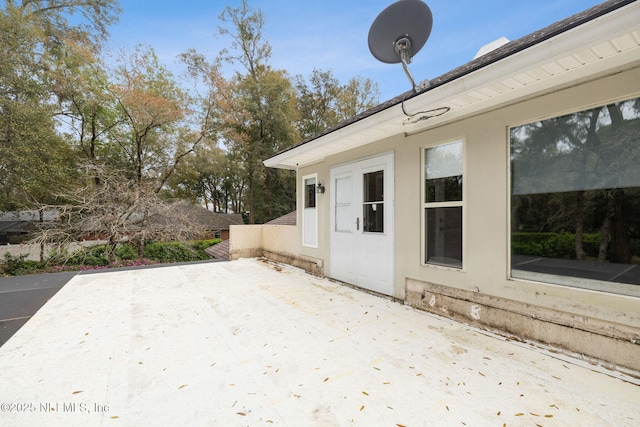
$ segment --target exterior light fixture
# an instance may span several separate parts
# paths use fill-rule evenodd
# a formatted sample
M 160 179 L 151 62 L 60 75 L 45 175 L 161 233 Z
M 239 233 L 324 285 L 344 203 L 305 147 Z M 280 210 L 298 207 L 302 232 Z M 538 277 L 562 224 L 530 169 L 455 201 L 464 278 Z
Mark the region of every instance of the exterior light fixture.
M 325 187 L 320 183 L 318 183 L 316 189 L 316 193 L 321 194 L 323 194 L 325 191 Z

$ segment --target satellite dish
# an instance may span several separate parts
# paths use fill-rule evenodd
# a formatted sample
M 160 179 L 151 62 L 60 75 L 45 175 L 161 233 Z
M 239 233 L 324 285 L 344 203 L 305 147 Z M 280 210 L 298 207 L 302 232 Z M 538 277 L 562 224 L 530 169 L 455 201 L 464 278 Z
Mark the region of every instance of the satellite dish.
M 371 26 L 368 37 L 369 48 L 374 57 L 383 63 L 402 63 L 404 70 L 412 84 L 414 91 L 419 91 L 408 68 L 413 56 L 424 46 L 431 32 L 433 20 L 431 11 L 427 4 L 420 0 L 399 0 L 386 8 L 378 15 Z

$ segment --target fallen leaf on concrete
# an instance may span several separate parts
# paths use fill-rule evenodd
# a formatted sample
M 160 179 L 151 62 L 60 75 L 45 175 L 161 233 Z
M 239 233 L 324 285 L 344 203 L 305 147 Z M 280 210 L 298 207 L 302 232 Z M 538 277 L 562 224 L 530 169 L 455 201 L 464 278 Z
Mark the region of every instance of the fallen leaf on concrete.
M 71 393 L 75 395 L 76 394 L 78 394 L 84 392 L 80 390 L 81 391 L 75 391 Z
M 246 413 L 242 412 L 237 412 L 237 415 L 244 416 L 246 416 Z
M 181 389 L 187 386 L 187 384 L 184 384 L 182 385 L 177 389 Z
M 361 410 L 362 412 L 365 407 L 363 404 L 360 408 L 360 412 Z

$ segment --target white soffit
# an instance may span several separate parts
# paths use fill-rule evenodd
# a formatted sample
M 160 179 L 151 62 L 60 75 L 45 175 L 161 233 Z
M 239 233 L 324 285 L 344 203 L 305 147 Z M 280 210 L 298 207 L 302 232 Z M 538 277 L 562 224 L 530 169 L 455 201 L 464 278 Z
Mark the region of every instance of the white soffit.
M 264 162 L 267 167 L 293 169 L 318 162 L 327 157 L 396 135 L 417 132 L 542 93 L 558 87 L 563 87 L 620 70 L 640 63 L 640 4 L 632 3 L 487 66 L 411 98 L 404 103 L 404 109 L 410 114 L 445 107 L 451 108 L 446 114 L 419 121 L 420 115 L 409 118 L 402 112 L 402 106 L 398 104 L 268 159 Z

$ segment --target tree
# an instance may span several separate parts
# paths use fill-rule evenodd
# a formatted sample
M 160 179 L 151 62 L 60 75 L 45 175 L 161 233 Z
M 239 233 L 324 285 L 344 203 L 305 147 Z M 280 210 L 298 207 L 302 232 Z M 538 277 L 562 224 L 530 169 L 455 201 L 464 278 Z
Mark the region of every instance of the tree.
M 57 131 L 55 117 L 58 112 L 51 83 L 53 74 L 62 66 L 61 60 L 67 52 L 64 47 L 72 42 L 93 47 L 106 36 L 106 27 L 116 19 L 119 8 L 116 0 L 23 1 L 19 3 L 8 0 L 3 2 L 0 12 L 0 115 L 0 209 L 16 209 L 42 201 L 52 201 L 49 183 L 57 182 L 63 185 L 69 182 L 67 171 L 73 170 L 73 155 Z M 67 19 L 74 14 L 83 16 L 72 25 Z
M 81 161 L 87 162 L 95 167 L 112 162 L 113 151 L 110 146 L 108 138 L 109 132 L 124 122 L 123 118 L 119 115 L 115 98 L 110 91 L 110 82 L 104 65 L 97 56 L 97 52 L 82 44 L 68 43 L 66 47 L 67 54 L 59 60 L 61 64 L 52 75 L 52 84 L 53 90 L 57 97 L 59 105 L 58 119 L 60 128 L 71 147 L 78 152 Z M 94 175 L 93 179 L 96 186 L 100 184 L 99 177 Z
M 333 75 L 331 71 L 325 71 L 314 69 L 307 82 L 302 76 L 296 76 L 296 87 L 300 117 L 297 126 L 299 132 L 303 139 L 309 138 L 326 130 L 378 104 L 379 90 L 377 84 L 368 79 L 357 77 L 350 79 L 346 85 L 342 85 Z
M 145 241 L 153 240 L 159 241 L 174 240 L 180 241 L 198 238 L 204 231 L 201 224 L 196 219 L 196 211 L 183 203 L 166 203 L 155 190 L 153 181 L 138 183 L 127 178 L 127 174 L 113 168 L 88 165 L 86 175 L 98 177 L 100 186 L 87 185 L 66 192 L 61 196 L 67 203 L 41 207 L 59 212 L 57 222 L 52 226 L 48 223 L 41 223 L 33 242 L 42 244 L 54 242 L 63 247 L 70 243 L 85 239 L 106 239 L 105 254 L 110 261 L 115 261 L 115 249 L 118 244 L 125 241 L 138 245 L 138 252 L 141 257 Z
M 220 17 L 222 22 L 231 26 L 231 28 L 219 27 L 220 34 L 232 38 L 231 47 L 234 51 L 223 50 L 220 55 L 222 59 L 232 63 L 239 63 L 245 68 L 247 75 L 236 72 L 232 100 L 224 117 L 225 129 L 223 135 L 230 151 L 237 153 L 242 162 L 242 169 L 247 187 L 247 201 L 245 205 L 249 212 L 249 223 L 263 222 L 286 213 L 295 206 L 295 177 L 288 171 L 266 171 L 262 161 L 277 151 L 291 145 L 299 138 L 293 124 L 297 119 L 294 90 L 286 72 L 274 70 L 267 64 L 272 48 L 263 38 L 264 20 L 261 11 L 253 11 L 244 0 L 237 9 L 227 7 Z

